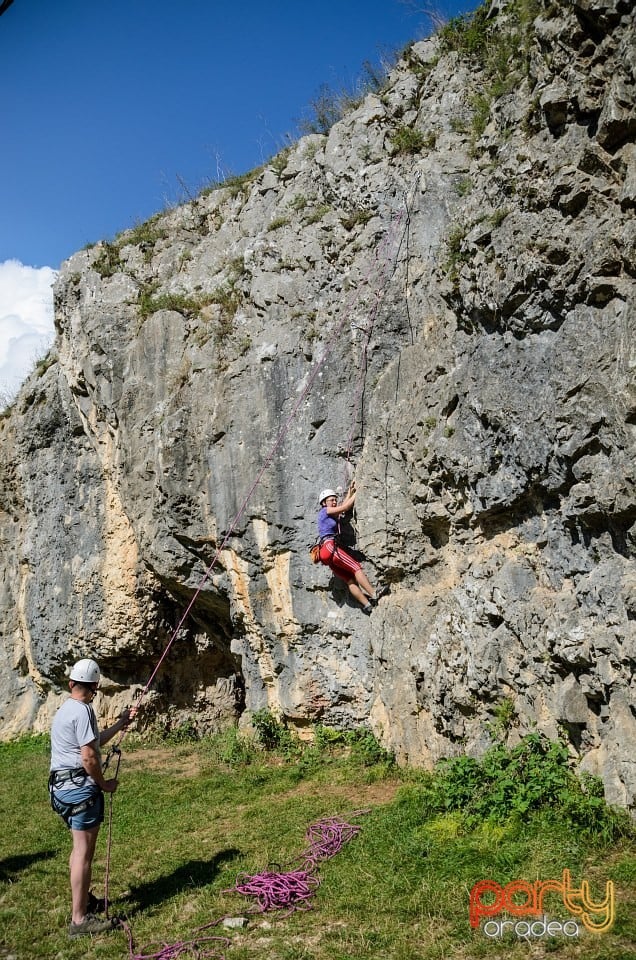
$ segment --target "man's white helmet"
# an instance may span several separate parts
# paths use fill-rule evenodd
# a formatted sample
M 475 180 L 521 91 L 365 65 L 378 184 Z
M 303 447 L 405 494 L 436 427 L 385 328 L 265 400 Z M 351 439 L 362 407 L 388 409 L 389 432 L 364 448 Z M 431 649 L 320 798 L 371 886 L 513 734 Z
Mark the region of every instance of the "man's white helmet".
M 100 677 L 100 670 L 98 665 L 93 659 L 85 658 L 76 662 L 73 667 L 70 674 L 70 679 L 78 682 L 87 683 L 99 683 Z
M 319 495 L 319 503 L 322 504 L 325 499 L 329 497 L 337 497 L 337 492 L 329 488 L 322 490 Z

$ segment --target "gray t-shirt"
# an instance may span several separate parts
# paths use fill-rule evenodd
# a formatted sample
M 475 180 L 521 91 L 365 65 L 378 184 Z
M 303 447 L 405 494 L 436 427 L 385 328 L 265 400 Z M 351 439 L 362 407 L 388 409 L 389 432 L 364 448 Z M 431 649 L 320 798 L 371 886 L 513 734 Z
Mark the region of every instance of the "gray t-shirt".
M 96 717 L 92 706 L 70 697 L 58 710 L 53 721 L 51 731 L 51 760 L 50 769 L 55 771 L 82 768 L 81 747 L 95 740 L 99 754 L 99 731 Z M 78 785 L 71 780 L 59 785 L 55 790 L 75 789 Z M 85 784 L 94 783 L 93 779 L 88 777 Z

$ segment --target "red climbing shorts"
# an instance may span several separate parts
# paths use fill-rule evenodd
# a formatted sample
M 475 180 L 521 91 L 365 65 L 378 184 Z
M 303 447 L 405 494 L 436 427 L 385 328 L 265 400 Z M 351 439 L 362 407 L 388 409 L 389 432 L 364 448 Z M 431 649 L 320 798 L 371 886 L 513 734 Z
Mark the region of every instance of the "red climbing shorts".
M 351 584 L 355 579 L 355 573 L 361 569 L 361 564 L 336 543 L 335 539 L 330 539 L 323 542 L 320 546 L 320 558 L 321 562 L 329 567 L 335 574 L 346 582 Z

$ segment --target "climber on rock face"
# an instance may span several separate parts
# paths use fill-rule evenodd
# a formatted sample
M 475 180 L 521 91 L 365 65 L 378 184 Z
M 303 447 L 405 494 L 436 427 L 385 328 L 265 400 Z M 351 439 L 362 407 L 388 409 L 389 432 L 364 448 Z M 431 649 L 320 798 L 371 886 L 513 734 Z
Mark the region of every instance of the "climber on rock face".
M 376 591 L 372 586 L 358 561 L 339 544 L 340 519 L 353 508 L 356 494 L 355 482 L 352 482 L 343 501 L 339 503 L 336 492 L 328 488 L 321 491 L 319 495 L 320 508 L 317 519 L 318 533 L 320 540 L 320 561 L 331 569 L 335 575 L 346 582 L 350 593 L 361 605 L 364 612 L 369 614 L 381 595 L 388 591 L 386 587 Z

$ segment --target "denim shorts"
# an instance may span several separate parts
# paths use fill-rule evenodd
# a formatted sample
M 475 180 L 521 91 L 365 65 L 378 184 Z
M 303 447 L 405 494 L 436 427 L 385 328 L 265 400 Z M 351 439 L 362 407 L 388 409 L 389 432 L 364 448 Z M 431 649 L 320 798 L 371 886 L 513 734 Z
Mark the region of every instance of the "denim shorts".
M 67 805 L 74 806 L 90 798 L 95 798 L 95 802 L 88 808 L 80 812 L 64 818 L 70 829 L 83 831 L 92 829 L 102 823 L 104 819 L 104 796 L 101 790 L 96 786 L 92 784 L 91 785 L 60 791 L 54 791 L 56 799 Z

